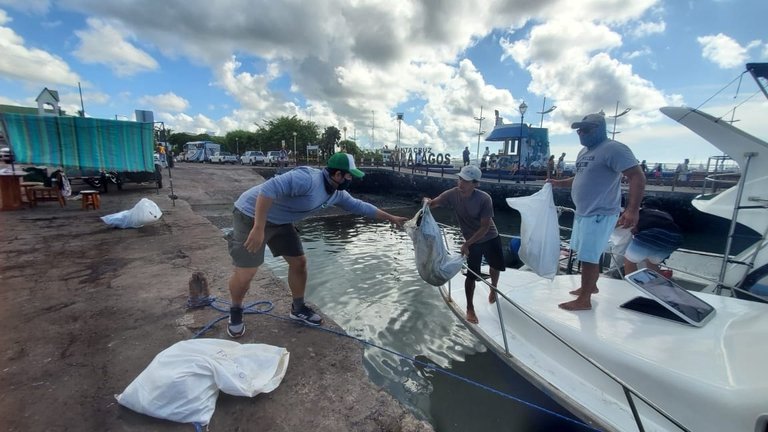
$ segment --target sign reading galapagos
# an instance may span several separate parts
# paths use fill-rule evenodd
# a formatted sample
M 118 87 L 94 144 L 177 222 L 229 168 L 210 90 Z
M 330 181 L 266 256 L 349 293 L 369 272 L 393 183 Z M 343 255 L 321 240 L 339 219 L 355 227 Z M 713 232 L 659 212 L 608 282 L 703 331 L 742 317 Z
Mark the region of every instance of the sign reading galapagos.
M 451 155 L 448 153 L 433 153 L 431 147 L 418 147 L 416 148 L 402 148 L 398 150 L 390 151 L 390 157 L 407 165 L 419 164 L 428 165 L 451 165 Z M 385 149 L 384 154 L 386 155 L 388 151 Z

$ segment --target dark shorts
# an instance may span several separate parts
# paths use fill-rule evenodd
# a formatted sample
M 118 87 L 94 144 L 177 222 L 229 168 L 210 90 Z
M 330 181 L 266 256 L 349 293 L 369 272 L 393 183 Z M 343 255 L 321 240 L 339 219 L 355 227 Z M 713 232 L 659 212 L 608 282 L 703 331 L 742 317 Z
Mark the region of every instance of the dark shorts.
M 482 258 L 484 257 L 491 268 L 501 271 L 505 270 L 503 251 L 500 235 L 481 243 L 472 244 L 469 248 L 469 256 L 467 260 L 467 265 L 470 270 L 476 274 L 480 274 Z M 471 273 L 467 272 L 467 278 L 479 279 Z
M 244 268 L 251 268 L 260 266 L 264 261 L 265 246 L 269 246 L 273 256 L 287 256 L 292 257 L 304 255 L 303 247 L 296 228 L 292 223 L 286 224 L 274 224 L 266 222 L 264 243 L 258 251 L 251 253 L 243 246 L 253 226 L 254 220 L 235 208 L 233 212 L 233 230 L 232 235 L 228 240 L 228 249 L 234 266 Z

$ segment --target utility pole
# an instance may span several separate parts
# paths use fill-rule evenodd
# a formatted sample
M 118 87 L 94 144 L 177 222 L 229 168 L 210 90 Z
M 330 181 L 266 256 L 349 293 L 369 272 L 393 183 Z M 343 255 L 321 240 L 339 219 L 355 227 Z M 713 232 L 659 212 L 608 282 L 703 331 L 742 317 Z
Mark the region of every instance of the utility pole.
M 628 108 L 624 109 L 622 113 L 618 113 L 619 101 L 617 100 L 614 116 L 610 116 L 614 118 L 613 127 L 613 128 L 611 140 L 614 140 L 616 134 L 621 132 L 616 132 L 616 125 L 618 117 L 620 117 L 628 113 L 631 109 L 632 108 Z
M 78 87 L 80 96 L 81 108 L 80 117 L 85 117 L 85 113 L 83 101 L 81 85 L 80 86 L 80 82 L 78 82 Z
M 480 140 L 482 135 L 485 131 L 482 130 L 482 122 L 486 118 L 482 116 L 483 110 L 483 106 L 481 106 L 480 112 L 480 116 L 478 117 L 474 117 L 474 120 L 479 122 L 478 130 L 477 137 L 478 135 L 477 142 L 477 152 L 476 157 L 479 162 L 480 159 L 479 153 L 480 149 Z
M 372 150 L 376 147 L 374 147 L 375 143 L 374 137 L 375 131 L 375 123 L 374 110 L 371 111 L 372 115 L 372 123 L 371 142 L 371 148 Z

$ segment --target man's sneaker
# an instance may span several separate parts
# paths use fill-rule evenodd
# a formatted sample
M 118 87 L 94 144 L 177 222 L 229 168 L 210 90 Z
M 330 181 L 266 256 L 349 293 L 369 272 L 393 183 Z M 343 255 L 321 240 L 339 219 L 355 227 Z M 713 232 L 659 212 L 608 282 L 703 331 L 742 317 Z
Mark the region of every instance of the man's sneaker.
M 242 337 L 245 331 L 245 327 L 242 319 L 243 317 L 243 309 L 239 307 L 230 307 L 230 315 L 227 327 L 227 332 L 230 337 L 235 338 Z
M 315 326 L 319 326 L 322 322 L 322 318 L 311 308 L 305 304 L 299 310 L 295 310 L 293 307 L 289 316 L 292 320 L 301 321 L 309 325 Z

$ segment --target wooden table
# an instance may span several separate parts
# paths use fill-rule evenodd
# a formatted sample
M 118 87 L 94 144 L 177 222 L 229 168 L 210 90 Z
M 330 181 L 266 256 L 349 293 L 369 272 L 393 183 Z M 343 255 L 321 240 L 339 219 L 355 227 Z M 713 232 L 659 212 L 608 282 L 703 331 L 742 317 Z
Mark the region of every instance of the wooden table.
M 22 205 L 21 197 L 20 178 L 26 174 L 24 173 L 0 173 L 0 199 L 2 202 L 0 210 L 4 211 L 21 209 Z

